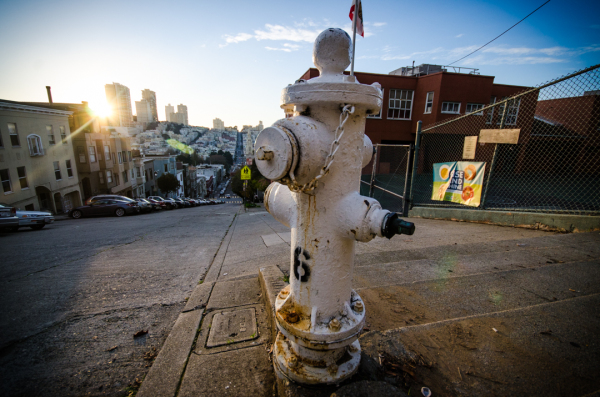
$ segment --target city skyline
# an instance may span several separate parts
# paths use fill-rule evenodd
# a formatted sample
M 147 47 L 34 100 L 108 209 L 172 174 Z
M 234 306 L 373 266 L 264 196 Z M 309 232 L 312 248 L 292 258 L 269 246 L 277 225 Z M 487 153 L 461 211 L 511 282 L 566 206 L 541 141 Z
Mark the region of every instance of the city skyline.
M 136 19 L 113 21 L 109 12 L 116 2 L 94 4 L 60 1 L 49 4 L 26 1 L 0 4 L 0 20 L 9 38 L 0 44 L 4 54 L 11 54 L 11 61 L 1 64 L 0 98 L 18 101 L 47 101 L 45 85 L 51 86 L 55 102 L 80 103 L 87 100 L 93 109 L 103 107 L 105 83 L 118 82 L 130 89 L 132 103 L 142 100 L 141 91 L 148 88 L 156 93 L 156 107 L 162 110 L 167 103 L 183 103 L 189 107 L 189 124 L 209 127 L 215 118 L 223 118 L 228 126 L 254 124 L 263 119 L 266 126 L 285 116 L 279 103 L 281 90 L 311 68 L 313 39 L 327 27 L 340 27 L 350 31 L 349 9 L 351 1 L 338 0 L 326 3 L 306 1 L 306 11 L 289 12 L 289 6 L 275 2 L 229 2 L 230 6 L 213 3 L 180 2 L 172 6 L 166 16 L 160 3 L 150 2 L 142 10 L 131 3 L 118 3 L 124 15 L 136 15 Z M 400 67 L 425 63 L 448 65 L 486 43 L 541 5 L 543 1 L 508 1 L 500 3 L 467 1 L 453 3 L 433 2 L 426 9 L 417 4 L 391 1 L 365 2 L 363 8 L 366 35 L 356 42 L 356 71 L 385 74 Z M 596 1 L 577 1 L 566 7 L 558 1 L 552 1 L 493 43 L 456 65 L 479 69 L 482 75 L 496 76 L 495 84 L 534 85 L 600 62 L 600 25 L 595 19 L 600 7 Z M 141 30 L 134 20 L 160 20 L 168 27 L 177 27 L 177 40 L 162 29 Z M 69 24 L 52 24 L 39 36 L 40 27 L 48 20 L 69 20 Z M 81 37 L 73 37 L 68 33 L 78 29 L 87 33 Z M 198 29 L 199 17 L 203 22 L 202 30 Z M 63 45 L 68 36 L 70 46 Z

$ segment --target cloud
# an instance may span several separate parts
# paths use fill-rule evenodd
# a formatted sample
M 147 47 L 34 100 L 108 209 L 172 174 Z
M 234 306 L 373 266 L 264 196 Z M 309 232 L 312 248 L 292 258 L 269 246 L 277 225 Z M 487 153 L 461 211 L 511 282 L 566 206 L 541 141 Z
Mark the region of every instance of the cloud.
M 569 48 L 560 46 L 541 48 L 500 46 L 485 48 L 471 56 L 459 62 L 460 66 L 492 65 L 543 64 L 566 62 L 573 58 L 587 53 L 600 51 L 600 45 L 594 44 L 586 47 Z M 410 61 L 415 60 L 417 64 L 426 63 L 447 64 L 455 61 L 478 49 L 480 45 L 460 47 L 448 49 L 440 47 L 425 51 L 414 52 L 409 54 L 396 53 L 396 47 L 385 46 L 379 59 L 384 60 L 401 60 Z
M 282 48 L 268 47 L 270 46 L 264 47 L 268 50 L 275 51 L 279 51 L 290 52 L 298 50 L 301 46 L 296 44 L 284 43 Z
M 246 41 L 254 37 L 253 35 L 246 33 L 240 33 L 235 36 L 232 36 L 226 35 L 225 38 L 226 43 L 237 43 L 241 42 Z
M 307 42 L 314 42 L 317 36 L 321 33 L 322 29 L 312 30 L 301 28 L 293 28 L 280 25 L 276 25 L 266 24 L 265 26 L 266 30 L 255 30 L 254 38 L 257 40 L 280 40 L 298 42 L 306 41 Z
M 456 34 L 455 38 L 459 38 L 464 36 L 464 34 L 462 33 L 457 35 Z
M 384 22 L 374 22 L 372 25 L 376 27 L 379 27 L 384 26 L 388 23 Z

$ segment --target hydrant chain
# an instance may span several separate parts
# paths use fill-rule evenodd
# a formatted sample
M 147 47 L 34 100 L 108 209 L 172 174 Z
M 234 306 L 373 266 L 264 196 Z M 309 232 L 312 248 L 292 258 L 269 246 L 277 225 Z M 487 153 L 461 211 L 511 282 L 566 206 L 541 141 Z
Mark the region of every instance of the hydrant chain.
M 340 115 L 340 121 L 334 135 L 334 139 L 331 144 L 330 152 L 326 158 L 326 164 L 321 169 L 320 173 L 307 183 L 301 186 L 297 184 L 293 169 L 289 173 L 290 177 L 287 184 L 291 191 L 300 192 L 308 192 L 314 190 L 317 186 L 318 181 L 329 172 L 329 170 L 334 161 L 334 156 L 339 148 L 339 144 L 344 132 L 344 126 L 348 119 L 350 114 L 354 114 L 355 107 L 349 104 L 344 106 Z

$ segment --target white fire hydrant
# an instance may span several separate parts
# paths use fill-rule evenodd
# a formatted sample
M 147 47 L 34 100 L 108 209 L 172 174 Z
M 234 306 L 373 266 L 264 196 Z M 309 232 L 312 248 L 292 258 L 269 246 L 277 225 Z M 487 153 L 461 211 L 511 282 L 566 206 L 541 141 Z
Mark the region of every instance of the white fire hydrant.
M 279 331 L 274 348 L 274 365 L 277 373 L 300 383 L 338 383 L 353 375 L 358 369 L 361 351 L 358 336 L 365 322 L 365 306 L 361 298 L 352 288 L 355 246 L 356 241 L 367 242 L 378 236 L 391 238 L 394 234 L 415 232 L 413 224 L 399 220 L 396 214 L 382 209 L 377 201 L 359 194 L 361 170 L 371 159 L 373 152 L 372 142 L 364 133 L 366 114 L 377 114 L 382 104 L 382 92 L 378 84 L 363 85 L 343 73 L 350 63 L 351 39 L 342 29 L 327 29 L 319 35 L 314 44 L 313 60 L 321 75 L 308 81 L 301 80 L 283 90 L 282 105 L 294 105 L 294 117 L 280 120 L 260 133 L 255 144 L 256 162 L 260 171 L 266 178 L 274 180 L 265 193 L 265 207 L 277 220 L 291 228 L 291 255 L 290 284 L 280 291 L 276 300 L 276 320 Z

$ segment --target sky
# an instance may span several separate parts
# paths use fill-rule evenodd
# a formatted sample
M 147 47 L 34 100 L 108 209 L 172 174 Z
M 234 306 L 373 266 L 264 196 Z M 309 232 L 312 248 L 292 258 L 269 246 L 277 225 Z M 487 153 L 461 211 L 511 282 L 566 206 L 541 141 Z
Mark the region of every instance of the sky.
M 19 101 L 47 101 L 45 86 L 52 86 L 53 101 L 75 103 L 88 100 L 91 108 L 106 108 L 104 85 L 115 81 L 130 88 L 133 112 L 144 88 L 156 91 L 159 118 L 165 121 L 165 105 L 187 104 L 190 125 L 212 127 L 212 119 L 219 117 L 228 126 L 257 125 L 260 120 L 267 126 L 284 116 L 280 106 L 281 90 L 299 78 L 312 65 L 312 46 L 317 35 L 326 28 L 339 27 L 351 31 L 349 12 L 352 0 L 288 1 L 247 0 L 141 1 L 62 1 L 0 0 L 0 99 Z M 364 38 L 357 36 L 355 71 L 386 74 L 400 67 L 425 63 L 448 65 L 491 40 L 541 5 L 546 0 L 448 1 L 363 0 Z M 551 0 L 548 4 L 500 38 L 456 65 L 479 69 L 480 74 L 495 76 L 495 83 L 533 86 L 600 62 L 600 0 Z

